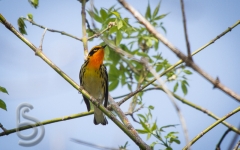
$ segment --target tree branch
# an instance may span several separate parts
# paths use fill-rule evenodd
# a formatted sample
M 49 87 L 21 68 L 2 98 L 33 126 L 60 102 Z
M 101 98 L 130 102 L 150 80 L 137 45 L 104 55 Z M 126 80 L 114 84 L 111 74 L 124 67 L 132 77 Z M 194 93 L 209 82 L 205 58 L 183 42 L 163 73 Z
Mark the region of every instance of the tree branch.
M 216 146 L 216 150 L 221 150 L 220 146 L 222 142 L 226 136 L 231 130 L 229 127 L 224 133 L 220 139 L 217 145 Z
M 236 145 L 233 150 L 238 150 L 238 148 L 240 145 L 240 139 L 239 141 Z
M 204 108 L 202 108 L 202 107 L 195 104 L 191 102 L 186 99 L 183 98 L 172 92 L 172 95 L 177 99 L 183 103 L 202 112 L 215 119 L 215 120 L 219 120 L 220 118 L 213 113 Z M 240 134 L 240 130 L 237 128 L 224 121 L 220 123 L 224 124 L 227 127 L 233 131 L 238 134 Z M 163 91 L 162 87 L 156 87 L 152 88 L 149 88 L 142 91 L 144 92 L 152 90 L 160 90 L 164 92 L 164 89 Z M 128 95 L 127 93 L 126 95 Z M 123 96 L 125 96 L 124 94 Z
M 137 140 L 137 142 L 145 144 L 144 145 L 144 149 L 151 150 L 151 148 L 146 144 L 145 143 L 140 137 L 137 133 L 137 132 L 131 124 L 128 119 L 119 107 L 118 105 L 113 99 L 109 93 L 109 102 L 114 111 L 118 114 L 119 118 L 121 119 L 124 124 L 133 135 L 134 135 Z
M 60 34 L 68 36 L 77 40 L 82 41 L 82 39 L 70 34 L 63 31 L 55 30 L 56 29 L 51 29 L 44 26 L 38 24 L 32 20 L 31 20 L 27 18 L 22 17 L 24 18 L 23 19 L 31 23 L 33 23 L 31 24 L 39 27 L 43 29 L 46 29 L 47 28 L 48 31 L 53 32 L 60 33 Z
M 42 37 L 39 48 L 42 52 L 42 46 L 45 34 L 46 34 L 47 29 L 46 27 L 42 36 Z
M 86 60 L 88 55 L 88 47 L 87 43 L 88 39 L 87 41 L 86 26 L 86 11 L 85 13 L 86 0 L 82 0 L 80 1 L 82 5 L 81 13 L 82 19 L 82 37 L 83 35 L 82 39 L 84 51 L 84 60 Z
M 181 4 L 181 6 L 183 21 L 184 31 L 186 44 L 187 48 L 188 58 L 189 60 L 193 61 L 191 54 L 190 46 L 188 38 L 187 30 L 186 19 L 185 13 L 184 4 L 183 0 L 180 0 Z
M 14 133 L 18 131 L 27 130 L 28 129 L 33 128 L 33 126 L 37 127 L 37 126 L 50 124 L 53 123 L 69 120 L 81 117 L 87 116 L 93 114 L 93 110 L 92 110 L 88 112 L 84 112 L 76 114 L 75 114 L 68 116 L 66 116 L 58 118 L 47 120 L 40 123 L 36 123 L 32 125 L 28 125 L 20 127 L 18 129 L 16 128 L 7 130 L 1 133 L 0 132 L 0 136 L 2 136 Z
M 189 146 L 193 145 L 195 142 L 209 131 L 220 123 L 225 120 L 239 111 L 240 111 L 240 107 L 237 107 L 237 108 L 225 116 L 218 120 L 214 123 L 208 127 L 199 134 L 189 142 L 190 143 L 186 145 L 183 149 L 183 150 L 187 150 Z
M 124 0 L 118 0 L 129 12 L 133 14 L 133 15 L 139 22 L 145 26 L 147 30 L 163 43 L 166 46 L 171 50 L 181 59 L 190 67 L 192 68 L 206 79 L 214 85 L 214 87 L 216 87 L 220 89 L 228 95 L 232 97 L 239 102 L 240 102 L 240 95 L 239 95 L 230 89 L 225 86 L 218 80 L 216 80 L 209 75 L 205 72 L 197 65 L 192 61 L 188 59 L 188 57 L 184 55 L 181 51 L 176 48 L 165 38 L 145 19 L 142 15 L 131 6 Z
M 233 149 L 233 146 L 236 142 L 239 135 L 240 134 L 235 133 L 235 134 L 228 148 L 229 149 Z M 239 123 L 238 129 L 240 130 L 240 125 Z

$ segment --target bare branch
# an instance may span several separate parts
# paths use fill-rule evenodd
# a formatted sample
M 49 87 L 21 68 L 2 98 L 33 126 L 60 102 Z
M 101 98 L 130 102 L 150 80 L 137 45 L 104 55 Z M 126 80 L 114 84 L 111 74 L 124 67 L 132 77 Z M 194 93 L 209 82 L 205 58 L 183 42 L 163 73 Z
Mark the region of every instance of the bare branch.
M 5 129 L 1 123 L 0 124 L 0 128 L 4 131 L 1 133 L 0 134 L 1 137 L 1 134 L 6 135 L 8 135 L 9 134 L 6 129 Z
M 88 49 L 87 40 L 86 25 L 86 11 L 85 13 L 86 0 L 81 0 L 82 6 L 81 12 L 82 20 L 82 37 L 83 35 L 82 39 L 84 51 L 84 60 L 86 60 L 88 55 Z
M 102 146 L 92 143 L 77 139 L 73 138 L 70 139 L 70 140 L 76 143 L 84 145 L 90 147 L 102 150 L 120 150 L 116 148 L 111 148 L 103 146 Z
M 172 92 L 172 95 L 178 100 L 185 104 L 202 112 L 215 119 L 215 120 L 219 120 L 220 118 L 210 111 L 195 104 L 188 100 L 183 98 Z M 240 127 L 239 129 L 224 121 L 220 123 L 224 124 L 227 127 L 233 131 L 237 134 L 240 134 Z M 142 91 L 144 92 L 152 90 L 160 90 L 164 92 L 166 92 L 161 88 L 163 87 L 156 87 L 152 88 L 149 88 Z M 121 101 L 119 102 L 118 103 L 118 104 L 121 103 L 122 105 Z
M 93 38 L 98 37 L 108 30 L 112 27 L 116 25 L 116 23 L 114 22 L 109 22 L 109 23 L 107 27 L 108 28 L 106 28 L 99 33 L 94 32 L 96 33 L 92 36 L 90 37 L 88 37 L 88 41 L 89 40 Z
M 118 105 L 113 99 L 109 93 L 109 102 L 114 111 L 118 114 L 119 118 L 121 119 L 124 124 L 128 129 L 135 137 L 137 141 L 137 142 L 142 143 L 145 147 L 145 149 L 150 150 L 152 149 L 141 139 L 141 138 L 137 133 L 137 132 L 131 124 L 128 119 L 119 107 Z
M 220 140 L 216 146 L 216 150 L 221 150 L 220 146 L 222 142 L 226 136 L 231 130 L 229 127 L 224 133 L 220 139 Z
M 189 60 L 193 61 L 191 54 L 190 46 L 188 38 L 187 30 L 186 19 L 185 13 L 184 4 L 183 0 L 180 0 L 181 4 L 181 6 L 183 21 L 184 31 L 186 44 L 187 48 L 188 58 Z
M 233 150 L 238 150 L 238 148 L 240 145 L 240 139 L 239 141 L 236 145 Z
M 235 133 L 235 134 L 232 141 L 231 142 L 228 148 L 229 149 L 233 149 L 233 146 L 236 142 L 240 134 L 239 132 L 239 134 Z M 238 129 L 240 130 L 240 123 Z
M 47 28 L 48 31 L 53 32 L 60 33 L 60 34 L 68 36 L 77 40 L 82 41 L 82 39 L 72 35 L 63 31 L 55 30 L 56 29 L 51 29 L 44 26 L 38 24 L 32 20 L 31 20 L 27 18 L 22 17 L 24 18 L 23 19 L 31 23 L 33 23 L 31 24 L 39 27 L 43 29 L 46 29 Z
M 20 131 L 28 129 L 35 127 L 37 127 L 41 125 L 45 125 L 58 122 L 69 120 L 81 117 L 87 116 L 93 114 L 93 109 L 92 111 L 86 112 L 84 112 L 80 113 L 67 116 L 57 118 L 48 120 L 42 122 L 29 125 L 23 126 L 18 128 L 18 130 L 17 129 L 17 128 L 6 130 L 5 128 L 5 131 L 1 133 L 0 132 L 0 136 L 2 136 L 10 134 L 17 132 L 15 131 Z
M 46 27 L 42 36 L 42 37 L 39 48 L 42 52 L 42 46 L 45 34 L 46 34 L 47 29 Z
M 220 82 L 217 83 L 216 80 L 205 72 L 197 65 L 192 61 L 187 58 L 189 57 L 186 56 L 165 38 L 145 19 L 142 15 L 131 6 L 124 0 L 118 0 L 128 11 L 132 13 L 135 18 L 146 27 L 146 29 L 158 39 L 171 50 L 181 59 L 190 67 L 192 68 L 201 75 L 215 86 L 220 89 L 228 95 L 232 97 L 239 102 L 240 102 L 240 95 L 239 95 L 230 89 L 225 86 Z
M 145 105 L 141 105 L 140 107 L 136 109 L 132 112 L 125 112 L 126 117 L 128 115 L 132 115 L 136 112 L 137 112 L 143 108 L 144 106 Z

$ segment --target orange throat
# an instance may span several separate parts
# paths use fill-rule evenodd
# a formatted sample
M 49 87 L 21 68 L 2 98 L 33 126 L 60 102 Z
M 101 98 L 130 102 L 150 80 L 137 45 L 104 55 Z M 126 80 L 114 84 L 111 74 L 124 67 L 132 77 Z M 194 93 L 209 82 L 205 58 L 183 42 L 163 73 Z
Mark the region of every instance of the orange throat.
M 89 60 L 88 67 L 93 68 L 99 68 L 100 66 L 103 62 L 104 56 L 104 50 L 98 50 L 94 55 L 89 58 Z

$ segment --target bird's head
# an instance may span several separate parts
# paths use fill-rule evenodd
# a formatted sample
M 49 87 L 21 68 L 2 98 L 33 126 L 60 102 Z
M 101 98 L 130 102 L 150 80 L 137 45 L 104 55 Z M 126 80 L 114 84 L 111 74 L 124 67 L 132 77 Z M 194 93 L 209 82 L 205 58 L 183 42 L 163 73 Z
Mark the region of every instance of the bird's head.
M 87 58 L 87 61 L 89 61 L 89 67 L 98 68 L 99 68 L 99 66 L 103 63 L 104 55 L 104 48 L 107 46 L 105 45 L 103 46 L 94 46 L 90 51 Z

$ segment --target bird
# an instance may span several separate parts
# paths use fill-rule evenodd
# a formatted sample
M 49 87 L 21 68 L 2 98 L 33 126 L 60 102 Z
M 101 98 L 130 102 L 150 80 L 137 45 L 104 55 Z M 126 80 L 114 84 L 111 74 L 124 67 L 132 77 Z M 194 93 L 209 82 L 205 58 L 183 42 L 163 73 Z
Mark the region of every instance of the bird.
M 107 108 L 108 100 L 108 75 L 107 70 L 103 63 L 104 57 L 104 49 L 107 45 L 101 46 L 98 45 L 93 47 L 88 54 L 86 61 L 85 61 L 81 67 L 79 75 L 80 83 L 81 86 L 102 105 L 104 101 L 104 107 Z M 94 119 L 93 121 L 95 125 L 97 125 L 101 123 L 102 125 L 106 125 L 109 123 L 108 122 L 102 111 L 97 107 L 94 104 Z M 88 99 L 83 95 L 83 98 L 85 103 L 87 107 L 87 110 L 90 111 L 90 103 Z

